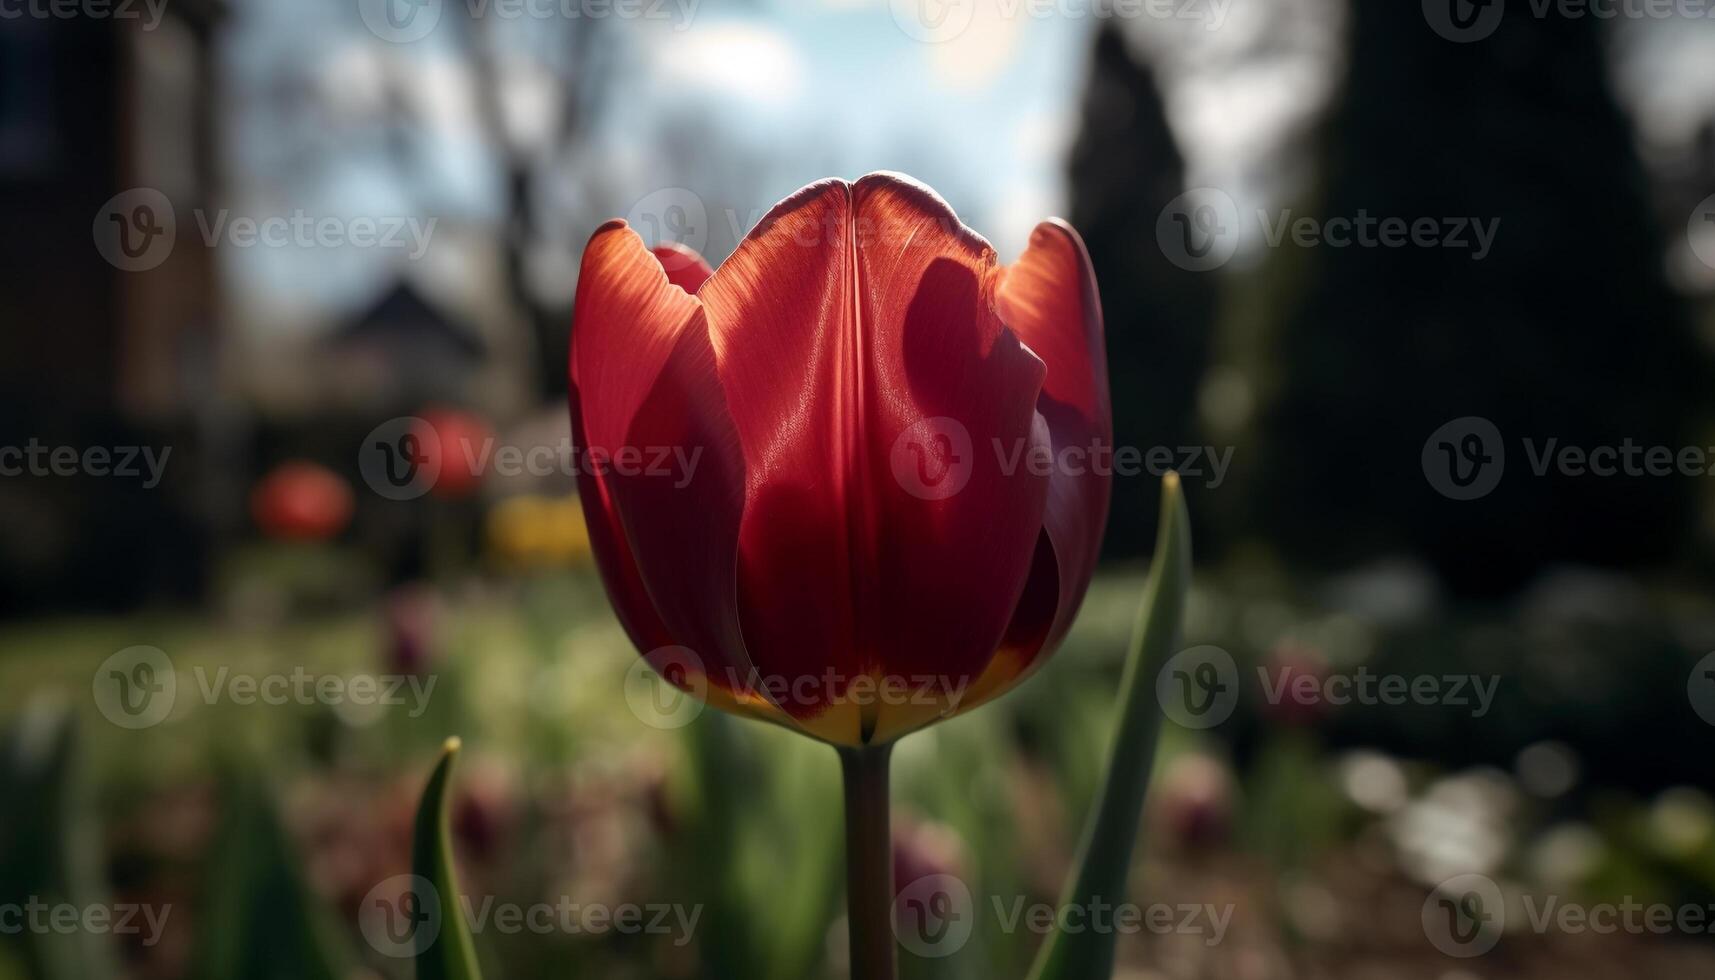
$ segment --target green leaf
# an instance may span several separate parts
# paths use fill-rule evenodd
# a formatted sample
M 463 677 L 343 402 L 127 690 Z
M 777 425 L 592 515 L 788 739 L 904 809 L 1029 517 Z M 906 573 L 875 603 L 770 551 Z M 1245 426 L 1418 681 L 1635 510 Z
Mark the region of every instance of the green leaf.
M 259 777 L 260 765 L 227 760 L 221 763 L 223 818 L 210 866 L 207 897 L 197 931 L 199 935 L 193 976 L 212 980 L 243 976 L 252 980 L 339 980 L 350 975 L 356 957 L 324 906 L 302 878 L 303 861 L 281 823 L 275 798 Z
M 66 706 L 39 699 L 29 705 L 21 717 L 0 739 L 0 902 L 20 906 L 32 900 L 78 908 L 110 904 L 100 867 L 103 851 L 88 787 L 79 774 L 76 717 Z M 119 976 L 117 951 L 108 935 L 81 930 L 0 933 L 0 970 L 7 960 L 18 965 L 24 975 L 50 980 L 95 980 Z
M 440 915 L 438 932 L 416 952 L 417 980 L 480 980 L 472 939 L 460 910 L 460 895 L 454 863 L 449 824 L 449 787 L 452 766 L 461 744 L 458 738 L 449 738 L 445 743 L 440 760 L 430 778 L 416 815 L 413 838 L 413 873 L 429 884 L 439 903 Z
M 1155 753 L 1160 717 L 1155 684 L 1157 672 L 1178 646 L 1185 599 L 1191 575 L 1191 545 L 1189 520 L 1177 474 L 1170 472 L 1164 477 L 1160 519 L 1155 552 L 1121 687 L 1118 725 L 1103 787 L 1085 829 L 1076 873 L 1061 897 L 1061 908 L 1088 907 L 1097 900 L 1116 905 L 1126 900 L 1126 881 Z M 1045 941 L 1031 975 L 1036 980 L 1105 980 L 1113 975 L 1115 934 L 1110 930 L 1081 930 L 1072 932 L 1056 929 Z

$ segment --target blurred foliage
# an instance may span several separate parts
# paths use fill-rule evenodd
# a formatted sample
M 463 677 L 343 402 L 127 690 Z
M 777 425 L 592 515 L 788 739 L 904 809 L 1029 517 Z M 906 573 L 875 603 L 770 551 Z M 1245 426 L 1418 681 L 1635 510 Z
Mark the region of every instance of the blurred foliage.
M 126 939 L 105 944 L 137 976 L 268 974 L 266 963 L 306 977 L 347 956 L 381 977 L 409 976 L 407 963 L 374 954 L 358 930 L 359 899 L 380 881 L 409 869 L 410 812 L 445 732 L 464 733 L 468 749 L 449 805 L 465 893 L 525 904 L 564 895 L 585 903 L 703 906 L 694 936 L 476 932 L 482 966 L 490 976 L 836 977 L 841 959 L 838 775 L 830 750 L 789 732 L 708 712 L 676 732 L 643 726 L 622 697 L 635 658 L 588 569 L 510 579 L 473 580 L 435 590 L 424 672 L 437 679 L 426 712 L 207 702 L 195 691 L 197 667 L 259 673 L 292 666 L 341 675 L 390 669 L 392 616 L 370 609 L 291 614 L 291 597 L 239 605 L 222 620 L 153 617 L 45 622 L 0 631 L 0 717 L 9 718 L 4 883 L 8 894 L 63 888 L 173 904 L 169 940 L 149 949 Z M 1330 706 L 1310 714 L 1277 711 L 1248 680 L 1236 715 L 1211 732 L 1164 731 L 1144 844 L 1131 865 L 1137 901 L 1234 901 L 1245 938 L 1207 949 L 1180 936 L 1122 936 L 1120 964 L 1241 955 L 1256 944 L 1308 957 L 1351 955 L 1317 909 L 1344 922 L 1371 904 L 1383 919 L 1413 921 L 1433 853 L 1486 853 L 1494 875 L 1571 894 L 1704 902 L 1715 898 L 1715 816 L 1709 730 L 1686 707 L 1666 712 L 1650 693 L 1677 684 L 1715 632 L 1707 598 L 1583 583 L 1569 609 L 1541 597 L 1499 607 L 1432 599 L 1409 615 L 1356 601 L 1334 583 L 1302 594 L 1256 581 L 1201 574 L 1187 611 L 1185 642 L 1222 645 L 1247 679 L 1287 655 L 1337 671 L 1497 675 L 1498 697 L 1483 718 L 1448 706 Z M 900 828 L 934 824 L 981 904 L 971 943 L 942 961 L 901 954 L 906 977 L 1023 976 L 1044 937 L 1000 928 L 990 895 L 1056 902 L 1083 818 L 1094 804 L 1115 719 L 1113 697 L 1142 579 L 1124 568 L 1098 578 L 1067 647 L 1033 680 L 994 704 L 904 740 L 895 759 Z M 182 683 L 172 716 L 156 728 L 129 732 L 104 721 L 87 695 L 96 666 L 111 652 L 142 639 L 170 652 Z M 1542 796 L 1523 759 L 1547 738 L 1574 764 L 1571 782 Z M 49 979 L 33 937 L 0 941 L 14 975 Z M 57 689 L 76 709 L 74 726 L 44 724 L 42 698 Z M 241 893 L 266 893 L 270 928 L 263 928 Z M 75 785 L 82 802 L 62 820 L 53 801 Z M 75 728 L 83 765 L 64 751 Z
M 1296 568 L 1331 569 L 1399 552 L 1423 556 L 1455 591 L 1467 594 L 1507 593 L 1559 561 L 1655 567 L 1687 558 L 1701 481 L 1691 478 L 1596 478 L 1532 473 L 1522 439 L 1588 448 L 1632 442 L 1673 447 L 1701 445 L 1711 406 L 1710 352 L 1698 344 L 1683 300 L 1665 279 L 1665 233 L 1656 224 L 1632 126 L 1615 103 L 1598 18 L 1508 17 L 1484 44 L 1452 44 L 1427 29 L 1417 5 L 1357 4 L 1351 10 L 1348 77 L 1320 132 L 1316 184 L 1293 211 L 1298 215 L 1470 219 L 1497 222 L 1492 251 L 1479 258 L 1468 248 L 1278 248 L 1261 275 L 1254 321 L 1227 325 L 1245 338 L 1261 411 L 1243 472 L 1250 515 L 1243 530 L 1276 545 Z M 1468 415 L 1491 420 L 1506 442 L 1505 479 L 1481 500 L 1448 502 L 1424 478 L 1419 451 L 1438 426 Z

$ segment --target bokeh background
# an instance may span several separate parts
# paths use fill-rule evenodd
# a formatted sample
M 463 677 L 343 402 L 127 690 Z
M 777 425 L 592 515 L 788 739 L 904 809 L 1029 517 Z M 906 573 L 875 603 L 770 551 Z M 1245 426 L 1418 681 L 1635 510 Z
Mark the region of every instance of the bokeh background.
M 1085 235 L 1103 291 L 1119 446 L 1163 450 L 1185 473 L 1198 557 L 1185 641 L 1230 657 L 1238 699 L 1215 725 L 1167 724 L 1133 879 L 1134 901 L 1230 909 L 1223 936 L 1170 929 L 1120 938 L 1125 978 L 1687 977 L 1715 973 L 1708 929 L 1531 928 L 1526 903 L 1715 904 L 1715 422 L 1715 22 L 1704 5 L 1186 0 L 1114 5 L 1014 0 L 599 3 L 594 0 L 177 0 L 0 4 L 0 448 L 0 771 L 0 902 L 171 909 L 158 935 L 0 928 L 0 978 L 408 977 L 362 928 L 366 895 L 408 867 L 409 815 L 442 738 L 465 737 L 454 824 L 468 891 L 503 902 L 702 907 L 694 930 L 484 930 L 477 941 L 491 977 L 843 977 L 838 779 L 824 746 L 710 712 L 670 725 L 601 593 L 568 472 L 505 472 L 442 453 L 432 487 L 390 484 L 376 441 L 556 448 L 567 439 L 563 367 L 581 246 L 608 216 L 720 260 L 773 202 L 817 177 L 900 169 L 932 185 L 1010 262 L 1039 218 L 1062 213 Z M 1041 935 L 1002 924 L 994 903 L 1054 901 L 1103 768 L 1121 662 L 1153 536 L 1159 470 L 1119 477 L 1102 570 L 1074 633 L 1053 663 L 1007 699 L 903 742 L 896 763 L 900 878 L 952 873 L 972 889 L 974 930 L 946 957 L 902 953 L 907 977 L 1021 977 Z M 1424 911 L 1438 884 L 1467 873 L 1494 883 L 1510 909 L 1497 945 L 1467 958 L 1436 943 Z M 405 705 L 322 697 L 253 704 L 203 686 L 238 677 L 401 678 Z M 1272 681 L 1368 676 L 1441 683 L 1421 704 L 1270 695 Z M 1695 449 L 1703 462 L 1606 476 L 1536 458 L 1554 446 Z M 1433 242 L 1339 244 L 1328 218 L 1429 219 Z M 126 714 L 122 683 L 156 684 L 169 669 L 178 688 L 159 718 Z

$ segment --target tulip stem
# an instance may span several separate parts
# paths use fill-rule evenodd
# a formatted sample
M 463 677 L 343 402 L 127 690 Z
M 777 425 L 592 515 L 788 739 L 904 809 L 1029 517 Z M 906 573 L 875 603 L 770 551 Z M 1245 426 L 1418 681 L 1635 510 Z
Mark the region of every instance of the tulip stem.
M 890 825 L 889 784 L 890 744 L 839 749 L 844 779 L 848 910 L 851 980 L 894 980 L 897 971 L 895 939 L 891 921 L 893 897 L 893 862 Z

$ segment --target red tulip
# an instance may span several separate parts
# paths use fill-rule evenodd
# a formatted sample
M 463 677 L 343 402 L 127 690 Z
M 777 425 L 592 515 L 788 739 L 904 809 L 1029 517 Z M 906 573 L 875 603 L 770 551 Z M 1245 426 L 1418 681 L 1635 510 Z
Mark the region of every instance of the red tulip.
M 1328 661 L 1314 648 L 1283 641 L 1267 655 L 1267 672 L 1275 689 L 1282 693 L 1279 698 L 1266 701 L 1262 712 L 1266 717 L 1286 727 L 1312 727 L 1328 714 L 1329 707 L 1323 695 L 1323 686 L 1329 673 Z
M 1107 513 L 1111 468 L 1079 464 L 1091 450 L 1111 450 L 1111 420 L 1099 304 L 1087 254 L 1075 230 L 1055 219 L 1038 225 L 1022 258 L 1009 267 L 928 188 L 897 174 L 872 174 L 853 183 L 825 179 L 775 205 L 717 272 L 683 246 L 649 249 L 622 220 L 598 228 L 584 254 L 573 317 L 570 402 L 581 494 L 591 539 L 610 598 L 632 640 L 669 680 L 722 708 L 787 724 L 837 745 L 878 744 L 1000 694 L 1038 665 L 1065 633 L 1087 588 Z
M 418 435 L 423 455 L 423 464 L 436 476 L 430 492 L 439 498 L 454 499 L 468 496 L 482 480 L 482 465 L 492 447 L 486 445 L 493 437 L 493 432 L 480 417 L 464 411 L 436 407 L 421 411 Z
M 319 464 L 302 460 L 283 463 L 267 474 L 253 489 L 250 500 L 253 519 L 264 533 L 276 539 L 319 540 L 338 534 L 349 523 L 354 507 L 353 491 L 343 478 Z

